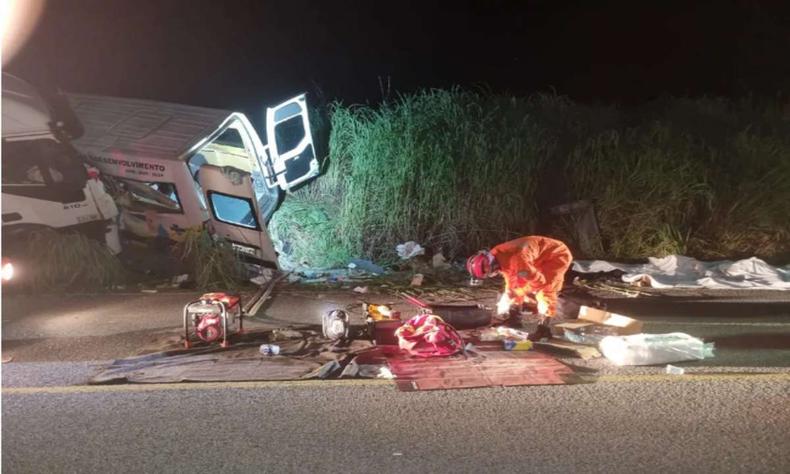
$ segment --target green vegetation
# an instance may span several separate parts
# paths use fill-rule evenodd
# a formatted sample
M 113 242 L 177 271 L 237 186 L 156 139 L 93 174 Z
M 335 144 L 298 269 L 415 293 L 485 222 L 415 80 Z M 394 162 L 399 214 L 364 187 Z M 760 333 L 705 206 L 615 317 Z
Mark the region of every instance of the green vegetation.
M 127 277 L 119 260 L 109 252 L 106 246 L 79 233 L 74 232 L 62 233 L 43 227 L 25 235 L 26 241 L 22 248 L 20 276 L 24 285 L 33 292 L 69 291 L 95 291 L 123 284 Z
M 790 255 L 790 117 L 774 104 L 752 101 L 731 102 L 715 99 L 663 99 L 636 109 L 581 105 L 554 94 L 514 98 L 456 90 L 428 90 L 382 103 L 379 107 L 332 105 L 329 110 L 331 130 L 323 176 L 289 196 L 272 221 L 273 234 L 285 237 L 285 254 L 293 261 L 320 267 L 343 265 L 349 256 L 370 258 L 384 263 L 395 259 L 395 244 L 412 239 L 449 257 L 458 257 L 507 239 L 539 230 L 539 203 L 587 199 L 594 204 L 602 238 L 602 249 L 579 257 L 634 258 L 680 253 L 703 258 L 733 258 L 753 255 L 785 261 Z M 556 237 L 574 240 L 555 227 Z
M 198 289 L 218 291 L 237 289 L 245 283 L 245 271 L 243 265 L 239 260 L 230 243 L 220 238 L 214 238 L 206 229 L 191 229 L 185 232 L 184 239 L 175 246 L 174 250 L 177 256 L 185 262 L 190 274 L 194 279 Z

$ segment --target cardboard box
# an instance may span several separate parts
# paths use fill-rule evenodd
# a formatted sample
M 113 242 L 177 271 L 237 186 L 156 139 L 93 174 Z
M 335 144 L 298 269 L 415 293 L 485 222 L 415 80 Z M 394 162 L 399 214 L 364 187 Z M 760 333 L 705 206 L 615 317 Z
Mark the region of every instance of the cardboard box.
M 585 306 L 580 306 L 579 315 L 577 320 L 557 324 L 552 326 L 552 329 L 556 329 L 561 335 L 564 330 L 577 331 L 583 328 L 594 326 L 598 329 L 597 333 L 604 333 L 612 335 L 628 335 L 641 333 L 643 325 L 641 321 L 619 314 Z

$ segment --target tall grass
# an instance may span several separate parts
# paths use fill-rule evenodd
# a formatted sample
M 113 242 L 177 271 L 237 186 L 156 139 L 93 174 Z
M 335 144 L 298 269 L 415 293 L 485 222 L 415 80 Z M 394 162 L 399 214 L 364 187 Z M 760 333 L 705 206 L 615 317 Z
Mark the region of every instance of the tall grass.
M 538 173 L 543 161 L 553 156 L 558 143 L 525 110 L 535 106 L 529 100 L 477 95 L 457 90 L 445 91 L 433 90 L 403 97 L 376 108 L 335 106 L 332 115 L 332 135 L 330 143 L 330 166 L 336 166 L 338 196 L 342 196 L 338 221 L 341 237 L 351 254 L 386 260 L 393 257 L 395 244 L 414 239 L 446 255 L 452 256 L 533 230 L 536 217 L 535 193 Z
M 696 148 L 688 137 L 676 134 L 660 123 L 621 132 L 611 131 L 588 140 L 573 151 L 567 162 L 569 179 L 576 197 L 591 200 L 595 203 L 605 254 L 589 256 L 616 258 L 637 258 L 646 256 L 687 253 L 689 238 L 698 224 L 699 210 L 706 207 L 712 198 L 711 188 L 707 182 L 703 164 L 694 159 Z
M 22 246 L 22 260 L 25 286 L 33 292 L 52 291 L 98 291 L 105 290 L 124 283 L 127 277 L 119 260 L 109 252 L 103 244 L 87 237 L 83 233 L 71 232 L 62 233 L 46 228 L 30 231 L 26 236 L 27 240 Z
M 729 147 L 713 156 L 714 165 L 710 170 L 716 198 L 700 232 L 699 243 L 695 248 L 695 253 L 711 258 L 729 258 L 755 255 L 787 261 L 790 257 L 790 137 L 783 137 L 759 135 L 749 130 L 745 130 L 729 139 Z
M 594 203 L 604 247 L 587 255 L 575 248 L 577 257 L 634 258 L 681 253 L 708 259 L 754 255 L 781 260 L 790 257 L 790 117 L 776 103 L 751 100 L 664 98 L 638 108 L 581 105 L 561 96 L 540 94 L 520 99 L 453 89 L 424 91 L 371 106 L 330 105 L 330 132 L 322 177 L 288 197 L 272 221 L 277 233 L 290 233 L 292 258 L 325 266 L 335 265 L 348 256 L 373 258 L 383 263 L 393 259 L 395 244 L 411 239 L 453 258 L 535 230 L 546 206 L 581 198 Z M 560 231 L 556 237 L 570 237 Z
M 229 242 L 223 239 L 214 237 L 205 229 L 196 228 L 187 230 L 184 235 L 184 239 L 175 245 L 174 251 L 186 264 L 194 278 L 198 288 L 216 291 L 237 289 L 244 284 L 246 275 L 243 265 Z

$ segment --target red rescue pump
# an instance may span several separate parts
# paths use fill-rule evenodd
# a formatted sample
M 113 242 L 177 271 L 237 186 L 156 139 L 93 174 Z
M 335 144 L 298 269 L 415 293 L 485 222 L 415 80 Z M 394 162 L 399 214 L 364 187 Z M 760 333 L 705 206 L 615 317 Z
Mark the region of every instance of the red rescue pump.
M 183 312 L 184 334 L 185 339 L 184 344 L 186 348 L 191 348 L 190 336 L 192 332 L 199 339 L 207 343 L 211 343 L 221 340 L 221 347 L 229 347 L 228 336 L 232 333 L 243 333 L 243 313 L 240 296 L 235 294 L 229 294 L 221 292 L 205 293 L 200 298 L 185 305 Z

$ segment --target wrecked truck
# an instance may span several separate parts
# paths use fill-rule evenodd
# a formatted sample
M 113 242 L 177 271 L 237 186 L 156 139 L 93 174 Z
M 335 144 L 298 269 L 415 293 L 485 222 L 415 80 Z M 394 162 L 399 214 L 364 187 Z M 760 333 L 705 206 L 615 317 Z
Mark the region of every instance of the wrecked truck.
M 118 254 L 121 250 L 116 221 L 118 210 L 112 198 L 106 191 L 95 170 L 87 167 L 73 146 L 73 138 L 81 134 L 81 128 L 64 105 L 61 97 L 47 94 L 20 78 L 3 72 L 2 79 L 2 242 L 4 280 L 10 280 L 15 272 L 12 268 L 23 266 L 31 233 L 45 229 L 57 231 L 78 232 L 104 244 L 111 253 Z M 31 275 L 36 269 L 17 269 L 17 273 Z
M 73 145 L 85 158 L 102 172 L 120 210 L 120 228 L 125 235 L 139 239 L 181 240 L 186 229 L 206 227 L 214 234 L 227 240 L 245 260 L 266 267 L 277 268 L 277 257 L 266 226 L 283 193 L 318 175 L 320 171 L 313 144 L 305 95 L 300 95 L 266 110 L 266 143 L 262 141 L 245 115 L 237 112 L 146 100 L 75 94 L 68 94 L 69 103 L 83 125 L 84 133 Z

